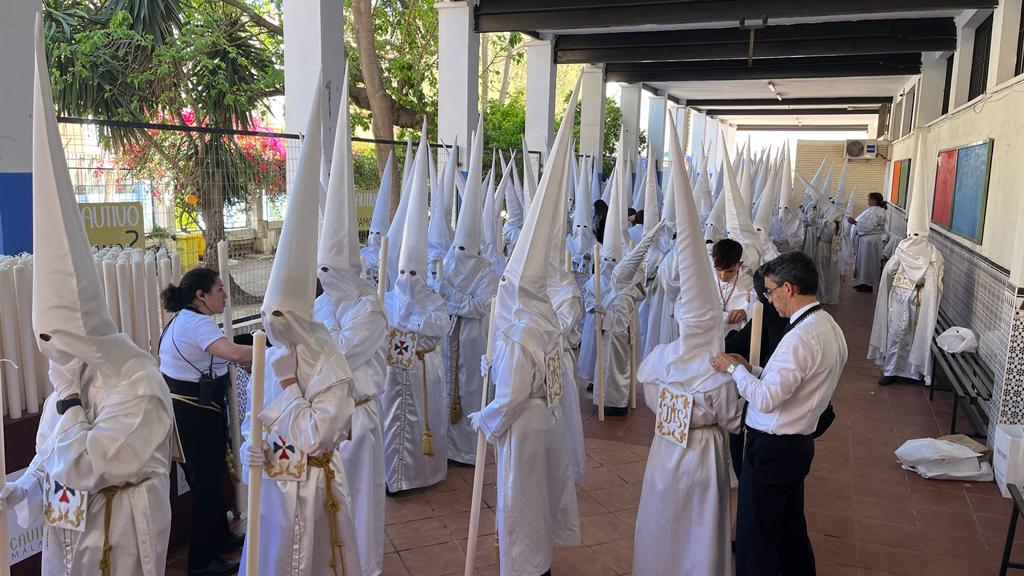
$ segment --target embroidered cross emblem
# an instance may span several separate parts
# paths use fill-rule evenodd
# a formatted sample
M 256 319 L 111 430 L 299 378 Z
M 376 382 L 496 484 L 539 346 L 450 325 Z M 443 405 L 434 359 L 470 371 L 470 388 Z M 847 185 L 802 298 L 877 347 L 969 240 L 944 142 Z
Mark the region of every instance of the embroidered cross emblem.
M 273 441 L 273 450 L 275 454 L 278 454 L 277 460 L 290 460 L 289 452 L 294 454 L 296 451 L 293 445 L 288 444 L 284 437 L 278 436 L 278 441 Z
M 75 489 L 68 487 L 54 480 L 54 494 L 60 493 L 58 501 L 62 503 L 70 503 L 70 499 L 67 495 L 75 496 Z

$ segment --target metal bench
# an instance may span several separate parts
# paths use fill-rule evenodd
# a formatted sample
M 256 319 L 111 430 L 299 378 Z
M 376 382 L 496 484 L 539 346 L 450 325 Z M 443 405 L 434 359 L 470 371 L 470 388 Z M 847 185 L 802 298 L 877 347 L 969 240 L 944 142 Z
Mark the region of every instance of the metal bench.
M 1011 515 L 1001 563 L 1000 576 L 1005 576 L 1009 567 L 1018 570 L 1024 570 L 1024 563 L 1014 562 L 1010 561 L 1010 556 L 1013 546 L 1017 521 L 1024 504 L 1021 493 L 1017 485 L 1011 483 L 1006 486 L 1011 495 L 1013 502 L 1013 507 Z
M 985 364 L 977 353 L 966 352 L 954 354 L 947 353 L 938 346 L 933 338 L 931 345 L 934 366 L 938 368 L 934 373 L 934 379 L 929 398 L 932 398 L 936 389 L 952 391 L 953 395 L 953 410 L 950 429 L 950 434 L 957 433 L 956 426 L 959 410 L 962 406 L 965 414 L 973 429 L 972 437 L 987 438 L 988 418 L 979 400 L 991 400 L 994 374 Z M 935 332 L 936 337 L 954 325 L 940 309 L 938 316 Z

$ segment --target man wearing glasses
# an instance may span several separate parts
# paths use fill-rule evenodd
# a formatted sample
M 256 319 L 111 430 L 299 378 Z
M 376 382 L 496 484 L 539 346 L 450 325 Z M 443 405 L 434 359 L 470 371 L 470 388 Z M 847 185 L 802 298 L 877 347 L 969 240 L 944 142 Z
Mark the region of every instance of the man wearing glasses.
M 787 331 L 764 369 L 753 368 L 738 354 L 719 354 L 711 361 L 714 369 L 732 375 L 740 393 L 749 403 L 746 419 L 747 440 L 738 496 L 737 542 L 736 546 L 737 576 L 813 575 L 815 564 L 803 511 L 803 484 L 813 458 L 813 438 L 821 434 L 819 419 L 826 411 L 848 357 L 844 335 L 837 324 L 816 299 L 818 276 L 813 260 L 800 252 L 789 252 L 763 265 L 761 269 L 765 282 L 764 296 L 782 316 L 790 319 Z M 829 418 L 821 418 L 825 427 Z

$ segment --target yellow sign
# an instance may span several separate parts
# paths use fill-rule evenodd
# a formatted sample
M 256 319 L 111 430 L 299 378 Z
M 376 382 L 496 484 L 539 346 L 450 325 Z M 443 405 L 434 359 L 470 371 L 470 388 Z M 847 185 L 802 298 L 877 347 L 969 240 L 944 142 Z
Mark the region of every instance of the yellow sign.
M 104 247 L 116 245 L 125 248 L 145 248 L 143 209 L 141 202 L 111 202 L 109 203 L 82 203 L 78 205 L 83 218 L 85 228 L 90 244 L 99 247 Z
M 370 191 L 355 190 L 355 200 L 357 215 L 357 224 L 359 232 L 368 232 L 372 219 L 374 207 L 378 193 L 376 190 Z

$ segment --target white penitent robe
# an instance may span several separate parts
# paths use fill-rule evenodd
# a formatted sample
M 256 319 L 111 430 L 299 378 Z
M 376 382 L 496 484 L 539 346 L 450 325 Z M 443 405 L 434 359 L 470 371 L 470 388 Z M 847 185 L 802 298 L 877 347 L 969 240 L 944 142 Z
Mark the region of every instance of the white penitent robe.
M 587 284 L 581 292 L 584 314 L 580 351 L 577 368 L 578 374 L 581 379 L 588 382 L 593 382 L 596 374 L 596 337 L 595 332 L 598 302 L 595 297 L 594 275 L 590 274 Z M 606 300 L 611 288 L 611 280 L 612 266 L 606 264 L 602 269 L 601 278 L 602 298 Z
M 815 263 L 818 269 L 819 279 L 817 297 L 822 304 L 835 304 L 839 302 L 840 284 L 840 252 L 842 244 L 841 233 L 842 229 L 838 221 L 828 221 L 824 220 L 817 225 L 818 240 L 814 257 Z
M 477 433 L 473 430 L 467 417 L 480 408 L 483 388 L 483 379 L 480 372 L 480 358 L 485 354 L 488 334 L 488 317 L 490 301 L 497 289 L 497 278 L 490 267 L 480 258 L 481 263 L 477 268 L 478 273 L 468 282 L 459 282 L 459 287 L 453 286 L 446 277 L 442 290 L 453 325 L 445 338 L 444 353 L 444 365 L 448 396 L 450 404 L 448 423 L 448 458 L 464 464 L 475 464 Z M 456 405 L 460 406 L 457 417 L 452 408 Z M 468 285 L 467 293 L 458 289 Z
M 899 248 L 883 270 L 877 298 L 868 356 L 882 369 L 885 376 L 897 376 L 931 383 L 932 373 L 931 343 L 933 338 L 942 290 L 943 256 L 928 244 L 917 259 Z M 927 244 L 927 239 L 915 238 L 916 242 Z
M 703 375 L 698 382 L 663 382 L 649 374 L 646 362 L 640 374 L 647 405 L 657 414 L 660 388 L 663 384 L 676 393 L 685 392 L 692 394 L 692 408 L 688 439 L 685 447 L 655 433 L 646 466 L 635 532 L 632 574 L 639 576 L 719 576 L 732 574 L 730 493 L 729 442 L 727 434 L 739 431 L 742 410 L 736 387 L 726 375 Z
M 756 299 L 754 292 L 753 278 L 746 268 L 741 268 L 732 282 L 723 282 L 716 277 L 715 281 L 720 301 L 722 305 L 722 312 L 724 331 L 726 335 L 733 331 L 741 330 L 752 317 L 753 303 Z M 746 316 L 743 321 L 732 323 L 728 323 L 728 317 L 733 310 L 743 310 Z
M 388 364 L 385 390 L 381 397 L 384 414 L 385 478 L 388 489 L 394 492 L 433 485 L 445 479 L 447 470 L 449 408 L 442 356 L 442 342 L 451 327 L 443 299 L 422 287 L 415 313 L 406 316 L 405 320 L 400 319 L 397 294 L 394 290 L 385 294 L 385 308 L 389 322 L 389 347 L 401 346 L 401 333 L 416 334 L 416 345 L 401 352 L 403 356 L 413 355 L 411 368 L 397 363 Z M 422 453 L 424 433 L 428 424 L 432 435 L 433 456 Z M 397 357 L 394 349 L 387 352 L 390 361 Z
M 24 501 L 16 507 L 19 523 L 26 526 L 43 514 L 42 575 L 100 575 L 99 564 L 103 553 L 106 498 L 112 497 L 109 535 L 111 576 L 156 576 L 164 574 L 171 521 L 169 498 L 173 410 L 166 386 L 156 366 L 147 365 L 129 376 L 111 381 L 87 367 L 82 382 L 83 410 L 72 409 L 59 416 L 56 410 L 57 395 L 51 394 L 45 401 L 36 437 L 36 454 L 25 473 L 35 477 Z M 68 487 L 88 492 L 84 532 L 53 527 L 46 523 L 44 500 L 47 477 Z M 109 497 L 99 491 L 113 486 L 123 486 Z
M 377 576 L 383 572 L 384 525 L 385 519 L 384 469 L 384 450 L 382 413 L 379 396 L 383 392 L 386 372 L 385 355 L 387 324 L 381 305 L 374 294 L 333 300 L 326 293 L 315 299 L 314 318 L 324 324 L 346 358 L 352 373 L 354 397 L 356 405 L 351 424 L 351 439 L 343 440 L 338 451 L 348 479 L 352 498 L 353 517 L 358 533 L 359 554 L 363 576 Z
M 645 357 L 658 345 L 670 342 L 678 336 L 678 325 L 674 317 L 674 308 L 675 302 L 679 295 L 679 286 L 678 269 L 675 263 L 675 251 L 674 246 L 662 259 L 659 265 L 653 285 L 644 302 L 647 303 L 648 319 L 647 330 L 641 357 Z
M 635 286 L 631 285 L 605 299 L 607 309 L 603 321 L 603 366 L 597 369 L 604 369 L 605 406 L 621 408 L 629 404 L 632 377 L 631 372 L 633 345 L 632 339 L 636 333 L 637 327 L 633 325 L 633 317 L 637 307 L 637 302 L 643 298 L 643 294 Z M 593 399 L 595 407 L 599 402 L 598 390 L 595 385 Z
M 552 301 L 562 329 L 562 348 L 561 355 L 563 392 L 560 398 L 561 416 L 564 432 L 563 437 L 566 451 L 570 459 L 573 479 L 577 482 L 582 482 L 585 478 L 586 465 L 585 443 L 582 425 L 582 416 L 580 407 L 579 392 L 576 384 L 574 350 L 579 345 L 581 336 L 582 302 L 580 295 L 573 289 L 561 287 L 558 294 L 552 294 Z
M 378 233 L 371 233 L 368 237 L 367 246 L 360 248 L 360 254 L 362 258 L 367 280 L 368 278 L 374 285 L 378 285 L 379 267 L 379 262 L 381 242 L 381 235 Z
M 347 474 L 335 450 L 349 432 L 354 410 L 349 370 L 341 356 L 323 354 L 309 382 L 298 382 L 282 390 L 279 376 L 268 373 L 264 391 L 264 404 L 261 410 L 252 406 L 252 412 L 264 426 L 263 451 L 268 460 L 276 457 L 274 453 L 287 454 L 297 466 L 305 459 L 304 476 L 301 480 L 288 480 L 282 474 L 273 479 L 268 476 L 270 468 L 264 464 L 260 504 L 260 540 L 257 544 L 246 539 L 243 558 L 249 546 L 258 545 L 261 573 L 282 576 L 308 576 L 352 574 L 362 573 Z M 267 366 L 283 351 L 280 347 L 271 347 L 266 352 Z M 251 441 L 250 420 L 246 419 L 242 430 Z M 313 458 L 327 458 L 326 467 L 314 465 Z M 274 444 L 293 448 L 274 451 Z M 248 479 L 248 468 L 243 466 L 243 478 Z M 245 576 L 245 563 L 238 574 Z
M 812 258 L 815 254 L 818 234 L 818 229 L 817 224 L 820 219 L 820 213 L 816 205 L 810 201 L 801 206 L 799 213 L 799 218 L 804 230 L 803 239 L 802 252 Z
M 497 335 L 491 373 L 495 383 L 495 397 L 477 417 L 488 442 L 495 444 L 497 453 L 497 495 L 496 518 L 498 530 L 501 576 L 537 576 L 550 569 L 554 547 L 577 546 L 580 542 L 578 509 L 569 456 L 564 453 L 563 426 L 560 420 L 561 407 L 548 404 L 546 359 L 536 359 L 528 349 L 510 337 L 515 327 Z
M 881 272 L 882 251 L 885 241 L 884 235 L 886 218 L 885 209 L 878 206 L 871 206 L 862 212 L 856 219 L 855 264 L 854 281 L 855 285 L 865 285 L 873 287 L 877 285 Z

